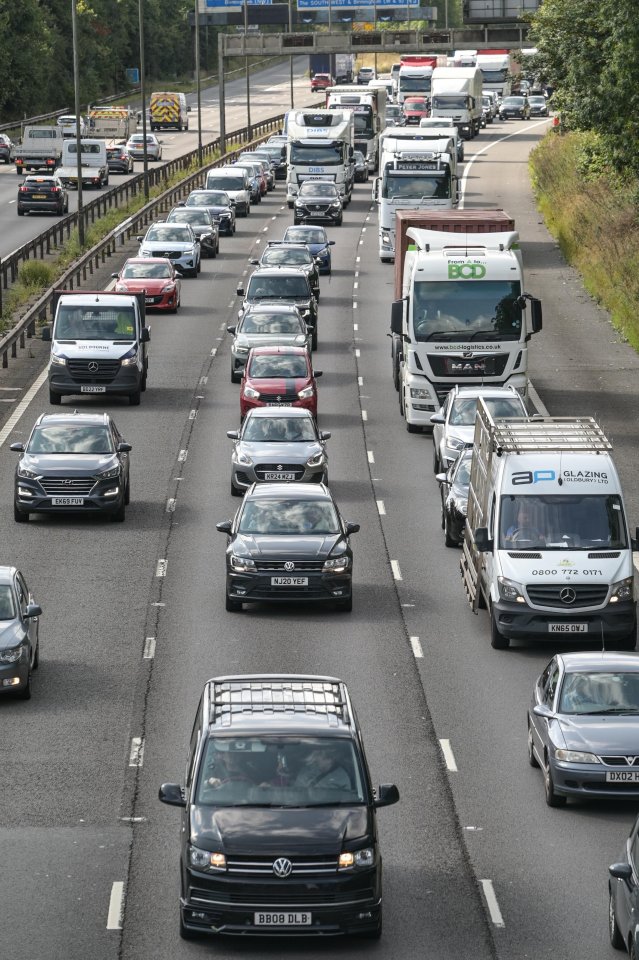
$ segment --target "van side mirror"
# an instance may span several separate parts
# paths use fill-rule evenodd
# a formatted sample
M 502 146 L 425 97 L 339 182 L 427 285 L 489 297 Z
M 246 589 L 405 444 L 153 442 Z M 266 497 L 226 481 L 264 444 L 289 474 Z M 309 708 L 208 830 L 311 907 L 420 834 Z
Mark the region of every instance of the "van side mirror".
M 51 336 L 51 328 L 48 326 L 42 326 L 41 337 L 42 341 L 47 342 L 51 342 L 52 337 Z
M 150 342 L 150 329 L 146 326 L 142 328 L 140 336 L 140 343 L 146 343 Z
M 391 309 L 391 332 L 401 337 L 403 330 L 404 300 L 400 299 L 392 302 Z
M 477 528 L 474 533 L 475 544 L 478 552 L 483 553 L 493 552 L 493 542 L 489 537 L 488 529 L 484 527 L 485 528 Z
M 537 298 L 531 298 L 530 303 L 531 331 L 534 335 L 542 330 L 542 306 L 541 301 Z
M 377 796 L 374 802 L 374 806 L 377 808 L 392 805 L 398 802 L 400 798 L 399 792 L 397 786 L 394 784 L 380 784 L 377 789 Z

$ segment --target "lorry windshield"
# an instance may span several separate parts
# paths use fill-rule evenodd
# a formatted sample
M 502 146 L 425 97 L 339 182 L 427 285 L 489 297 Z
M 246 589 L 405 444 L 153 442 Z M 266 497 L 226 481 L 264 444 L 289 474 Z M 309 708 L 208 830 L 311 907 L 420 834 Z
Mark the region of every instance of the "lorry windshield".
M 590 550 L 623 549 L 627 547 L 626 529 L 621 498 L 617 495 L 561 495 L 531 496 L 507 495 L 501 497 L 499 531 L 499 549 Z
M 292 142 L 290 148 L 290 163 L 305 166 L 311 166 L 320 165 L 325 166 L 338 165 L 343 162 L 343 158 L 342 143 L 328 144 L 305 144 Z
M 473 340 L 496 339 L 516 340 L 520 337 L 522 325 L 522 313 L 519 299 L 521 291 L 519 282 L 467 280 L 461 279 L 453 281 L 423 281 L 414 283 L 413 312 L 413 327 L 415 339 L 419 342 L 441 339 Z
M 508 72 L 508 68 L 500 69 L 487 69 L 481 68 L 482 78 L 484 83 L 500 83 L 505 82 Z
M 135 339 L 135 318 L 134 309 L 132 305 L 112 306 L 105 306 L 99 309 L 92 307 L 77 307 L 69 305 L 60 305 L 56 316 L 54 336 L 54 340 L 103 340 L 107 339 L 131 341 Z
M 386 171 L 384 176 L 382 194 L 383 198 L 392 200 L 404 198 L 411 199 L 451 199 L 451 180 L 449 171 L 423 171 L 419 173 L 412 173 L 406 177 L 401 171 Z
M 351 740 L 334 737 L 220 737 L 209 737 L 200 766 L 197 788 L 197 803 L 212 806 L 271 806 L 290 808 L 320 806 L 352 805 L 365 803 L 367 794 L 360 764 Z
M 469 99 L 465 94 L 443 94 L 445 95 L 434 96 L 432 102 L 433 109 L 467 110 Z
M 410 76 L 400 75 L 399 82 L 399 91 L 403 93 L 430 93 L 431 87 L 431 78 L 423 76 Z

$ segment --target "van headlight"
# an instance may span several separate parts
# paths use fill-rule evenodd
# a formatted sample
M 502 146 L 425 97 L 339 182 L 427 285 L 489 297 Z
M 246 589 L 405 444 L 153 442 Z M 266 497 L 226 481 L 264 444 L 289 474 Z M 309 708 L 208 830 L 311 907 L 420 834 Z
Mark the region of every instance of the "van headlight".
M 610 603 L 613 603 L 630 600 L 634 599 L 634 577 L 629 577 L 617 582 L 612 585 L 610 600 Z
M 122 366 L 127 366 L 136 364 L 138 359 L 138 353 L 137 344 L 125 353 L 121 359 Z
M 373 848 L 365 848 L 360 850 L 351 852 L 344 852 L 340 854 L 338 865 L 339 870 L 346 870 L 356 868 L 365 868 L 372 867 L 375 862 L 375 852 Z
M 62 355 L 52 353 L 50 357 L 51 364 L 56 365 L 67 365 L 67 359 Z
M 500 576 L 498 579 L 498 586 L 500 597 L 503 601 L 525 603 L 525 599 L 523 595 L 523 586 L 520 584 L 507 578 Z
M 226 859 L 224 854 L 217 852 L 211 852 L 189 845 L 189 864 L 197 870 L 205 872 L 218 872 L 226 870 Z

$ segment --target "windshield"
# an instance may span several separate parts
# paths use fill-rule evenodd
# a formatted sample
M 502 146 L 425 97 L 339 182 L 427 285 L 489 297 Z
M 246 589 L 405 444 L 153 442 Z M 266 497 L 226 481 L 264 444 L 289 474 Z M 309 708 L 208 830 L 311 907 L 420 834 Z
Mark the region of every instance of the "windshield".
M 187 223 L 200 226 L 205 225 L 211 226 L 210 214 L 207 209 L 203 208 L 199 210 L 187 210 L 185 207 L 180 209 L 172 211 L 167 219 L 167 222 L 172 222 Z
M 172 278 L 172 270 L 170 264 L 156 263 L 126 263 L 120 276 L 124 279 L 146 279 L 150 278 L 155 279 Z
M 109 429 L 105 426 L 80 424 L 49 424 L 34 428 L 26 450 L 30 454 L 113 454 L 113 446 Z
M 212 737 L 208 740 L 199 771 L 196 803 L 214 806 L 273 806 L 286 808 L 362 804 L 366 798 L 365 779 L 351 740 L 334 737 Z
M 169 242 L 188 243 L 192 241 L 188 231 L 184 226 L 178 225 L 174 226 L 164 225 L 157 225 L 150 228 L 144 240 L 152 242 Z
M 11 587 L 9 584 L 0 584 L 0 621 L 5 621 L 14 619 L 16 615 Z
M 186 202 L 186 206 L 200 206 L 204 207 L 209 206 L 230 206 L 230 200 L 227 194 L 221 191 L 208 191 L 204 193 L 190 194 Z
M 430 93 L 431 87 L 431 77 L 415 76 L 405 76 L 400 74 L 399 81 L 399 91 L 405 93 Z
M 391 104 L 386 106 L 386 114 L 387 118 L 390 117 L 396 117 L 401 116 L 402 111 L 400 105 Z
M 433 109 L 463 110 L 467 109 L 468 103 L 468 97 L 463 94 L 456 95 L 452 94 L 444 94 L 446 95 L 434 96 L 432 103 Z
M 404 100 L 404 111 L 428 111 L 428 106 L 427 101 L 423 100 Z
M 529 104 L 532 106 L 546 106 L 546 100 L 544 96 L 533 96 L 529 98 Z
M 501 83 L 506 80 L 508 72 L 508 68 L 498 69 L 491 69 L 481 68 L 482 77 L 483 83 Z
M 472 457 L 464 457 L 459 464 L 457 471 L 454 478 L 454 486 L 468 490 L 470 482 L 470 476 Z
M 314 244 L 327 244 L 327 237 L 323 228 L 311 227 L 301 227 L 291 227 L 287 229 L 285 236 L 286 240 L 297 242 L 304 242 Z
M 301 249 L 279 248 L 266 249 L 261 259 L 262 265 L 277 265 L 281 264 L 298 265 L 307 265 L 312 263 L 311 255 L 308 250 Z
M 305 356 L 292 354 L 288 355 L 267 354 L 255 356 L 251 358 L 248 376 L 253 379 L 269 379 L 273 378 L 280 379 L 305 378 L 309 375 Z
M 338 193 L 334 184 L 319 181 L 309 181 L 301 184 L 299 191 L 299 196 L 304 196 L 328 198 L 338 198 Z
M 228 190 L 241 191 L 245 189 L 244 177 L 235 177 L 231 176 L 225 177 L 211 177 L 210 174 L 207 178 L 206 186 L 213 189 L 217 189 L 221 191 Z
M 292 164 L 305 165 L 318 165 L 327 166 L 342 164 L 343 151 L 341 143 L 328 145 L 310 144 L 303 144 L 296 142 L 292 142 L 290 146 L 290 161 Z
M 133 306 L 116 306 L 99 309 L 76 307 L 69 305 L 59 305 L 56 318 L 54 336 L 54 340 L 99 340 L 110 339 L 130 341 L 134 339 L 135 329 L 135 316 Z
M 451 406 L 449 417 L 449 424 L 453 426 L 473 426 L 475 422 L 475 417 L 477 406 L 477 397 L 463 397 L 455 400 Z M 521 401 L 515 398 L 495 398 L 483 397 L 484 403 L 494 418 L 526 417 L 526 412 L 522 405 Z
M 305 442 L 313 441 L 317 439 L 316 433 L 311 418 L 301 417 L 257 417 L 253 416 L 246 419 L 241 439 L 248 442 L 274 442 L 278 443 Z
M 506 495 L 501 498 L 499 549 L 588 550 L 624 549 L 627 545 L 625 523 L 621 501 L 619 495 L 574 495 L 522 496 Z
M 397 199 L 401 198 L 416 199 L 449 199 L 451 195 L 451 179 L 448 170 L 437 173 L 433 171 L 424 171 L 417 174 L 411 174 L 407 176 L 398 171 L 387 170 L 384 174 L 382 196 L 386 199 Z
M 559 712 L 577 715 L 602 714 L 639 714 L 639 672 L 606 672 L 602 671 L 589 673 L 582 672 L 566 673 L 563 681 L 559 704 Z
M 335 535 L 341 532 L 336 512 L 332 502 L 325 500 L 313 501 L 309 500 L 283 499 L 272 500 L 260 499 L 246 501 L 239 522 L 239 533 L 259 534 L 273 536 Z
M 300 319 L 288 313 L 284 314 L 264 314 L 258 313 L 254 314 L 248 313 L 243 318 L 237 330 L 245 334 L 275 334 L 279 333 L 290 334 L 299 334 L 303 332 Z
M 288 277 L 270 276 L 253 276 L 249 282 L 247 296 L 248 300 L 277 298 L 288 299 L 308 299 L 310 295 L 306 276 L 299 275 L 299 277 L 293 276 Z
M 463 282 L 455 281 L 422 281 L 414 284 L 413 310 L 413 327 L 416 340 L 420 342 L 436 339 L 479 340 L 486 339 L 518 339 L 521 333 L 522 313 L 519 303 L 520 282 L 467 280 Z
M 502 102 L 502 106 L 515 106 L 520 107 L 524 105 L 525 101 L 523 97 L 506 97 Z

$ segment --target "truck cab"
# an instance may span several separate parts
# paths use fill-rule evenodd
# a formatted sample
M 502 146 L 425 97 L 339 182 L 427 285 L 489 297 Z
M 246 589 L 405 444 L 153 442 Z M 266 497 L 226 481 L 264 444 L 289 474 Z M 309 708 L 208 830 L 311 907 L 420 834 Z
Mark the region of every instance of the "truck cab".
M 328 180 L 335 183 L 345 207 L 350 202 L 354 180 L 354 116 L 350 111 L 332 110 L 317 112 L 298 110 L 288 120 L 287 163 L 287 201 L 289 209 L 293 207 L 301 183 L 309 179 Z

